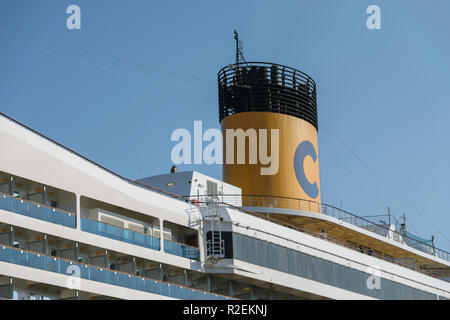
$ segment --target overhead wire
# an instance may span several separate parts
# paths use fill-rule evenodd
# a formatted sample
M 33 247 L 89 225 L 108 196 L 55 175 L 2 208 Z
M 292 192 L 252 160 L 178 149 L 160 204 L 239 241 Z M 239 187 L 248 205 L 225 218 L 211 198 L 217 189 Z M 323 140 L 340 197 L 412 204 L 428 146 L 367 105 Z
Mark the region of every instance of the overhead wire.
M 85 61 L 81 59 L 69 56 L 54 52 L 44 49 L 28 44 L 15 40 L 10 39 L 0 34 L 0 39 L 28 48 L 68 60 L 74 61 L 75 62 L 107 71 L 116 73 L 128 76 L 137 78 L 151 81 L 159 83 L 182 88 L 186 88 L 201 91 L 206 91 L 209 89 L 203 88 L 190 86 L 179 84 L 173 82 L 155 79 L 145 76 L 119 70 Z
M 23 33 L 33 37 L 42 39 L 55 44 L 71 49 L 105 58 L 115 62 L 124 64 L 152 71 L 188 79 L 212 83 L 216 82 L 209 79 L 179 73 L 161 69 L 115 57 L 93 50 L 79 47 L 57 40 L 56 40 L 9 25 L 0 23 L 0 26 L 7 28 L 14 31 Z M 179 87 L 203 91 L 209 90 L 208 89 L 178 84 L 168 81 L 159 80 L 140 75 L 135 74 L 92 63 L 81 59 L 54 52 L 15 40 L 10 39 L 0 35 L 2 39 L 12 43 L 51 55 L 103 70 L 141 79 L 147 80 L 163 84 Z M 438 232 L 450 243 L 450 239 L 436 227 L 423 215 L 404 197 L 397 191 L 360 156 L 350 148 L 347 144 L 327 130 L 328 135 L 329 135 L 341 144 L 348 150 L 387 187 L 409 207 L 415 213 L 423 219 L 434 229 Z
M 450 239 L 442 232 L 435 226 L 417 209 L 403 196 L 395 189 L 379 174 L 359 155 L 354 151 L 344 142 L 336 136 L 332 134 L 328 129 L 327 133 L 346 148 L 352 154 L 370 171 L 387 187 L 399 198 L 415 213 L 419 216 L 425 221 L 435 230 L 440 234 L 441 234 L 444 239 L 450 242 Z
M 2 23 L 0 23 L 0 26 L 17 32 L 25 34 L 32 37 L 42 39 L 48 42 L 61 46 L 82 52 L 93 55 L 99 56 L 115 62 L 125 64 L 136 67 L 141 68 L 155 72 L 164 73 L 170 75 L 188 79 L 217 84 L 215 80 L 208 79 L 196 76 L 188 75 L 176 72 L 161 69 L 135 62 L 125 59 L 114 57 L 101 52 L 72 45 L 62 41 L 49 38 L 17 27 Z

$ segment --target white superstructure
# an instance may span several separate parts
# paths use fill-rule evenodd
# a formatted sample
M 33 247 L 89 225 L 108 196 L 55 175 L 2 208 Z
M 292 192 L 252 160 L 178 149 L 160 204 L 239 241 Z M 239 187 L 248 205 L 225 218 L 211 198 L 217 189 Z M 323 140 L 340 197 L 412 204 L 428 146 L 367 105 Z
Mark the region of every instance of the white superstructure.
M 276 203 L 254 207 L 244 202 L 240 189 L 196 172 L 180 172 L 142 179 L 137 182 L 127 180 L 64 148 L 9 118 L 1 116 L 0 123 L 0 297 L 10 299 L 234 299 L 450 299 L 450 283 L 444 280 L 449 274 L 450 263 L 448 256 L 413 248 L 387 230 L 385 235 L 337 216 L 309 211 L 277 208 Z M 336 226 L 384 244 L 390 250 L 409 253 L 404 258 L 414 260 L 413 264 L 401 264 L 398 259 L 383 258 L 372 252 L 358 250 L 321 234 L 298 230 L 288 219 L 274 219 L 273 215 L 306 218 Z M 429 271 L 424 265 L 432 266 Z

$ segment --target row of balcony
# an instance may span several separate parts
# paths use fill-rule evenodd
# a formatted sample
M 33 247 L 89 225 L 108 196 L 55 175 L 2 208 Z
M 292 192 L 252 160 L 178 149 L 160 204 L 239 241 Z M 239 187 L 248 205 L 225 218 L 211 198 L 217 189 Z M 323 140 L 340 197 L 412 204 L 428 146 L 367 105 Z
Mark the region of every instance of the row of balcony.
M 46 206 L 45 205 L 11 196 L 3 193 L 0 193 L 0 209 L 37 219 L 72 228 L 76 228 L 76 214 L 63 210 Z M 87 232 L 103 236 L 112 239 L 132 244 L 159 251 L 160 249 L 160 238 L 141 233 L 104 223 L 86 218 L 80 218 L 81 222 L 81 230 Z M 175 242 L 168 240 L 164 240 L 164 252 L 182 257 L 199 261 L 200 259 L 199 249 L 185 244 Z
M 64 226 L 72 228 L 76 228 L 76 215 L 67 211 L 59 209 L 46 206 L 45 205 L 11 196 L 0 192 L 0 209 L 20 214 L 29 217 L 45 221 Z
M 125 229 L 105 223 L 85 218 L 81 218 L 81 230 L 87 232 L 103 236 L 109 238 L 159 251 L 160 249 L 160 238 L 151 236 L 130 230 Z M 164 252 L 182 257 L 199 261 L 200 257 L 199 249 L 198 248 L 175 242 L 167 240 L 164 240 Z
M 40 253 L 30 251 L 7 246 L 0 246 L 0 261 L 28 267 L 60 274 L 73 276 L 78 278 L 95 281 L 107 284 L 146 292 L 160 295 L 177 299 L 202 300 L 227 300 L 232 298 L 225 296 L 204 291 L 162 281 L 148 278 L 91 265 L 79 263 L 75 261 L 54 257 Z

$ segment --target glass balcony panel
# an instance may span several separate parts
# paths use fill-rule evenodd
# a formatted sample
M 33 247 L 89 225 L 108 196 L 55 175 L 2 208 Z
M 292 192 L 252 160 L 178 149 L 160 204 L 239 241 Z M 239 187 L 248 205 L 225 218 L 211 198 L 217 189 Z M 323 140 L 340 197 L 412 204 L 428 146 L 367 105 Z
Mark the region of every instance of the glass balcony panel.
M 162 289 L 161 294 L 165 296 L 171 296 L 170 293 L 170 285 L 167 283 L 162 283 L 161 287 Z
M 103 235 L 110 237 L 114 239 L 122 241 L 129 242 L 125 234 L 125 230 L 121 228 L 111 225 L 101 223 L 99 227 L 102 231 Z
M 160 294 L 161 295 L 163 291 L 162 286 L 163 288 L 163 283 L 156 281 L 152 280 L 148 280 L 148 291 L 156 294 Z
M 205 300 L 207 298 L 205 293 L 200 291 L 194 290 L 193 299 L 198 300 Z
M 24 266 L 28 266 L 28 259 L 27 254 L 25 251 L 17 250 L 13 250 L 12 253 L 12 263 L 17 264 Z
M 106 271 L 102 269 L 92 267 L 88 267 L 90 270 L 90 274 L 89 272 L 90 278 L 90 280 L 101 282 L 105 283 L 107 279 L 106 275 Z
M 95 281 L 142 291 L 172 297 L 178 299 L 227 299 L 226 297 L 188 288 L 178 285 L 165 283 L 147 278 L 144 278 L 129 274 L 122 273 L 111 270 L 78 263 L 63 259 L 9 247 L 0 246 L 0 261 L 6 262 L 67 275 L 79 276 L 80 278 Z M 73 268 L 78 267 L 79 269 Z
M 46 257 L 45 255 L 35 254 L 27 254 L 28 261 L 28 265 L 27 266 L 34 268 L 45 270 L 46 270 Z
M 89 266 L 81 264 L 77 264 L 80 266 L 80 277 L 84 279 L 90 279 L 90 271 Z
M 116 240 L 121 241 L 155 250 L 160 250 L 159 238 L 157 238 L 129 230 L 124 229 L 114 226 L 97 221 L 85 218 L 81 218 L 81 230 L 92 233 Z
M 62 260 L 58 259 L 59 263 L 59 273 L 67 275 L 72 275 L 73 272 L 70 272 L 69 266 L 71 266 L 71 265 L 70 261 L 66 260 Z
M 183 300 L 187 299 L 187 289 L 183 287 L 179 286 L 171 286 L 171 296 L 177 299 L 181 299 Z
M 0 197 L 0 209 L 1 209 L 16 213 L 33 218 L 57 224 L 73 228 L 77 227 L 76 226 L 76 215 L 60 210 L 31 202 L 21 199 L 2 194 Z
M 132 289 L 136 288 L 135 287 L 134 278 L 136 277 L 132 277 L 127 274 L 125 274 L 118 272 L 111 272 L 111 284 Z
M 49 271 L 59 273 L 59 260 L 53 257 L 46 256 L 46 269 Z
M 164 240 L 164 251 L 167 253 L 171 254 L 190 259 L 199 260 L 199 249 L 197 248 L 178 243 L 167 240 Z
M 146 247 L 149 248 L 160 251 L 160 240 L 159 238 L 151 237 L 146 237 Z
M 136 277 L 135 280 L 135 289 L 138 290 L 143 291 L 147 291 L 146 284 L 146 279 L 144 278 Z
M 1 195 L 0 198 L 0 209 L 8 211 L 12 211 L 12 203 L 11 198 L 4 196 L 6 195 Z
M 12 261 L 12 257 L 11 256 L 12 252 L 10 248 L 6 247 L 0 247 L 0 261 L 6 262 L 10 262 Z
M 146 236 L 147 235 L 136 232 L 132 232 L 132 230 L 130 236 L 134 244 L 145 247 L 145 238 Z

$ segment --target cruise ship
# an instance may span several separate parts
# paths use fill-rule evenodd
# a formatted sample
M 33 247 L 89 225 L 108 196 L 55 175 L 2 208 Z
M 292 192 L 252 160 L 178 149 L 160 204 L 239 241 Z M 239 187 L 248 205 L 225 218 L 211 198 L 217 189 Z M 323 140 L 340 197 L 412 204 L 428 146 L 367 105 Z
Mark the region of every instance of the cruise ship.
M 418 238 L 408 232 L 405 223 L 397 223 L 389 216 L 383 221 L 376 221 L 321 202 L 319 170 L 317 99 L 316 84 L 310 76 L 296 69 L 275 63 L 245 62 L 237 49 L 236 62 L 218 71 L 219 118 L 223 134 L 241 129 L 245 134 L 250 129 L 276 131 L 279 139 L 278 167 L 271 173 L 266 160 L 251 164 L 250 149 L 242 161 L 223 163 L 223 181 L 195 171 L 177 171 L 175 167 L 159 175 L 133 181 L 114 172 L 3 113 L 0 117 L 0 277 L 0 298 L 7 300 L 91 300 L 96 299 L 157 300 L 174 299 L 197 300 L 302 300 L 306 299 L 343 300 L 399 299 L 432 300 L 450 299 L 450 253 L 435 247 L 434 242 Z M 231 152 L 224 147 L 223 158 L 229 157 Z

